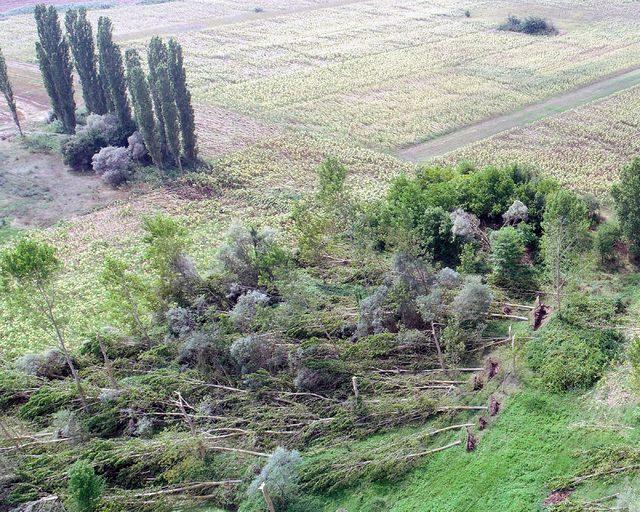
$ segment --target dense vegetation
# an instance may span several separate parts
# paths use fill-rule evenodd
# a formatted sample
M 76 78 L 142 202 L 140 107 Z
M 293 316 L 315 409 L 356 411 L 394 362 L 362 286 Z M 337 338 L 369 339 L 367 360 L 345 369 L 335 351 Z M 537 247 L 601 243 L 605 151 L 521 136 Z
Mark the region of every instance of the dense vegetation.
M 586 295 L 575 261 L 592 261 L 592 272 L 603 277 L 623 260 L 613 261 L 607 247 L 634 243 L 624 217 L 621 230 L 605 230 L 595 205 L 522 168 L 426 168 L 393 181 L 385 197 L 374 201 L 357 200 L 348 186 L 348 168 L 330 158 L 319 169 L 316 193 L 298 200 L 291 212 L 293 243 L 282 233 L 253 225 L 233 224 L 216 252 L 216 265 L 204 275 L 190 259 L 188 231 L 178 220 L 160 215 L 144 219 L 147 269 L 133 267 L 122 257 L 110 256 L 102 263 L 110 326 L 96 320 L 96 330 L 88 340 L 70 340 L 56 302 L 60 262 L 53 247 L 33 236 L 6 247 L 0 258 L 2 288 L 16 314 L 32 314 L 51 335 L 54 348 L 42 353 L 25 355 L 5 365 L 0 382 L 0 400 L 9 416 L 3 422 L 8 480 L 1 489 L 7 503 L 61 499 L 68 508 L 82 510 L 163 510 L 204 500 L 223 507 L 262 511 L 271 502 L 275 510 L 321 510 L 347 489 L 397 480 L 443 452 L 473 453 L 503 425 L 502 410 L 512 400 L 565 400 L 560 395 L 587 390 L 625 354 L 625 335 L 614 327 L 631 303 L 615 288 L 599 296 Z M 529 506 L 542 500 L 540 484 L 562 491 L 573 484 L 540 479 L 531 490 Z M 509 325 L 527 318 L 535 296 L 539 301 L 531 315 L 533 327 Z M 604 462 L 586 460 L 576 479 Z M 522 378 L 530 390 L 528 399 L 516 394 Z M 565 476 L 559 464 L 545 478 Z M 542 304 L 547 290 L 556 311 Z M 626 454 L 616 467 L 638 455 Z M 629 357 L 637 361 L 635 341 Z M 627 169 L 631 178 L 638 162 Z M 392 507 L 383 499 L 377 507 Z

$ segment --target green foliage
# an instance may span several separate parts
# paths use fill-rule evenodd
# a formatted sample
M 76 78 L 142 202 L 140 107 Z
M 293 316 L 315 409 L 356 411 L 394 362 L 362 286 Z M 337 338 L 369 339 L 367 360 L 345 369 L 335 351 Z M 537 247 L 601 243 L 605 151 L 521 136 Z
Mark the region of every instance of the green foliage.
M 107 102 L 110 107 L 109 111 L 117 116 L 124 139 L 136 129 L 133 122 L 127 93 L 124 69 L 120 47 L 113 40 L 113 29 L 111 19 L 101 16 L 98 20 L 97 43 L 99 58 L 100 74 L 106 87 Z
M 260 485 L 264 484 L 268 490 L 270 496 L 277 510 L 289 510 L 290 505 L 294 503 L 299 497 L 299 492 L 298 473 L 302 460 L 299 452 L 295 450 L 290 451 L 279 446 L 270 456 L 267 462 L 258 476 L 254 479 L 249 487 L 248 492 L 250 496 L 260 494 Z
M 88 170 L 92 168 L 92 157 L 102 148 L 108 146 L 110 141 L 100 132 L 96 130 L 83 130 L 82 132 L 70 137 L 62 144 L 61 149 L 64 164 L 75 170 Z
M 583 327 L 596 326 L 601 327 L 612 322 L 616 314 L 622 313 L 623 305 L 619 299 L 601 294 L 597 294 L 581 292 L 577 292 L 568 296 L 563 308 L 558 315 L 562 321 L 578 326 Z
M 117 320 L 122 321 L 130 327 L 134 333 L 143 338 L 148 338 L 145 322 L 145 314 L 150 308 L 152 303 L 149 288 L 138 274 L 134 273 L 124 261 L 107 255 L 100 277 L 101 281 L 108 293 L 108 306 L 116 315 Z
M 12 247 L 4 250 L 0 255 L 0 275 L 4 291 L 11 292 L 18 288 L 26 288 L 34 290 L 47 285 L 61 268 L 61 263 L 56 255 L 56 249 L 52 246 L 31 238 L 22 238 Z
M 196 163 L 197 159 L 197 139 L 195 131 L 195 121 L 193 109 L 191 102 L 191 95 L 186 82 L 186 72 L 183 63 L 182 47 L 175 39 L 171 38 L 168 42 L 167 49 L 168 71 L 173 90 L 175 102 L 178 110 L 182 140 L 182 145 L 184 156 L 187 162 L 192 165 Z
M 602 224 L 597 229 L 594 242 L 594 245 L 602 265 L 611 265 L 615 263 L 618 257 L 619 244 L 620 244 L 622 237 L 622 231 L 619 224 L 610 221 Z
M 336 159 L 329 157 L 317 169 L 318 187 L 315 195 L 297 202 L 292 210 L 292 216 L 298 236 L 298 256 L 300 260 L 309 264 L 317 264 L 325 257 L 329 255 L 334 257 L 344 251 L 352 254 L 357 237 L 364 234 L 364 229 L 357 225 L 359 213 L 359 208 L 346 185 L 347 168 Z
M 640 158 L 636 158 L 628 165 L 623 168 L 620 173 L 620 183 L 612 187 L 612 195 L 618 219 L 625 238 L 630 245 L 630 251 L 633 256 L 637 258 L 640 254 Z
M 107 107 L 104 90 L 98 74 L 96 53 L 91 24 L 87 19 L 86 8 L 80 7 L 77 11 L 73 9 L 66 12 L 65 19 L 65 25 L 75 64 L 81 83 L 84 102 L 88 111 L 101 115 L 107 113 Z
M 68 493 L 71 504 L 71 509 L 76 512 L 93 512 L 97 510 L 102 497 L 104 486 L 104 480 L 96 474 L 92 466 L 86 460 L 79 460 L 70 467 L 68 475 Z
M 586 389 L 593 385 L 602 375 L 607 366 L 618 354 L 623 338 L 619 333 L 613 330 L 594 328 L 587 329 L 570 325 L 555 318 L 538 331 L 534 339 L 527 344 L 526 354 L 528 366 L 534 370 L 548 390 L 559 392 L 564 391 Z
M 47 7 L 43 4 L 39 4 L 35 8 L 34 13 L 39 39 L 36 43 L 36 53 L 44 84 L 50 99 L 55 116 L 62 124 L 64 132 L 70 134 L 74 133 L 76 124 L 72 68 L 68 44 L 62 33 L 55 6 Z
M 560 309 L 562 292 L 569 278 L 575 258 L 584 248 L 590 223 L 588 216 L 588 208 L 584 201 L 574 193 L 568 190 L 562 189 L 553 193 L 548 197 L 542 224 L 543 234 L 541 241 L 547 275 L 553 286 L 557 308 Z
M 137 51 L 133 49 L 127 49 L 125 55 L 127 70 L 127 82 L 131 96 L 138 128 L 143 138 L 144 142 L 153 162 L 157 167 L 162 168 L 163 166 L 161 142 L 156 121 L 154 117 L 152 99 L 148 81 L 142 69 L 139 55 Z
M 557 185 L 549 180 L 541 180 L 517 167 L 499 168 L 490 167 L 479 169 L 455 169 L 435 167 L 422 169 L 414 179 L 402 175 L 393 181 L 382 209 L 381 222 L 386 228 L 386 242 L 399 247 L 419 247 L 422 255 L 430 254 L 434 259 L 448 265 L 457 264 L 460 247 L 451 240 L 449 212 L 459 209 L 476 216 L 483 222 L 495 222 L 517 199 L 527 207 L 534 232 L 538 230 L 545 197 Z
M 499 30 L 507 31 L 518 32 L 530 35 L 553 35 L 559 33 L 552 23 L 538 16 L 529 16 L 523 19 L 510 15 L 507 19 L 507 21 L 499 26 Z
M 492 281 L 498 285 L 514 289 L 524 285 L 532 286 L 529 282 L 532 276 L 531 272 L 529 267 L 523 263 L 525 251 L 525 243 L 521 231 L 511 226 L 507 226 L 491 234 L 491 251 Z
M 2 368 L 0 372 L 0 409 L 7 412 L 11 406 L 18 404 L 26 400 L 24 394 L 24 390 L 35 386 L 37 382 L 37 378 L 32 375 L 28 375 L 24 373 L 7 368 Z
M 460 255 L 460 262 L 457 268 L 458 272 L 469 275 L 487 274 L 490 270 L 490 266 L 487 260 L 485 252 L 479 250 L 479 248 L 473 243 L 464 243 Z
M 67 388 L 64 383 L 59 385 L 46 385 L 39 388 L 36 392 L 32 394 L 27 402 L 20 407 L 18 414 L 21 418 L 28 420 L 34 420 L 53 413 L 66 406 L 76 397 L 75 391 L 68 387 Z

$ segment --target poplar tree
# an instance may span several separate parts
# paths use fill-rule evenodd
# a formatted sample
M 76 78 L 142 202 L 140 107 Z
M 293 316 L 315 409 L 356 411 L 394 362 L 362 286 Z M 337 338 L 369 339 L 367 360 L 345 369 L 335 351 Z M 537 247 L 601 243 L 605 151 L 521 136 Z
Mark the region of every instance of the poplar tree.
M 162 105 L 163 121 L 165 129 L 166 139 L 168 151 L 172 156 L 177 167 L 182 171 L 182 166 L 180 156 L 180 151 L 181 147 L 180 140 L 180 132 L 178 116 L 178 111 L 175 102 L 166 64 L 162 63 L 156 68 L 157 76 L 157 80 L 156 84 Z
M 191 101 L 191 95 L 186 82 L 186 74 L 183 62 L 183 58 L 182 47 L 175 39 L 171 38 L 168 43 L 168 70 L 174 93 L 175 102 L 179 113 L 180 125 L 182 137 L 182 143 L 184 155 L 188 163 L 192 164 L 196 162 L 197 158 L 197 142 L 195 130 L 195 124 L 194 113 Z
M 153 162 L 159 168 L 163 167 L 161 143 L 154 115 L 150 90 L 147 78 L 142 68 L 139 55 L 137 51 L 133 49 L 129 49 L 125 52 L 125 56 L 127 71 L 127 80 L 129 91 L 131 95 L 137 125 Z
M 108 89 L 108 94 L 112 107 L 112 111 L 118 119 L 122 130 L 128 135 L 133 132 L 135 128 L 131 115 L 131 111 L 127 95 L 124 69 L 121 50 L 118 45 L 114 43 L 112 32 L 112 23 L 110 19 L 106 17 L 100 17 L 98 21 L 97 41 L 100 63 L 100 72 L 104 74 Z
M 60 120 L 65 133 L 74 133 L 76 123 L 72 68 L 68 43 L 64 39 L 55 7 L 40 4 L 35 7 L 34 13 L 39 39 L 36 43 L 36 52 L 45 87 L 50 98 L 55 115 Z
M 67 11 L 65 18 L 65 25 L 75 64 L 80 78 L 85 105 L 88 111 L 101 115 L 107 113 L 107 108 L 104 91 L 98 74 L 96 53 L 92 28 L 87 18 L 85 8 L 81 7 L 78 11 L 74 10 Z
M 158 124 L 158 130 L 163 154 L 163 158 L 166 154 L 167 146 L 167 140 L 162 109 L 162 102 L 157 85 L 157 68 L 162 62 L 166 62 L 166 48 L 159 37 L 153 36 L 147 48 L 147 61 L 149 69 L 149 75 L 148 79 L 150 87 L 156 117 Z
M 8 75 L 6 62 L 1 49 L 0 50 L 0 90 L 3 94 L 6 100 L 8 107 L 11 112 L 14 121 L 21 136 L 23 135 L 22 129 L 20 124 L 12 87 Z

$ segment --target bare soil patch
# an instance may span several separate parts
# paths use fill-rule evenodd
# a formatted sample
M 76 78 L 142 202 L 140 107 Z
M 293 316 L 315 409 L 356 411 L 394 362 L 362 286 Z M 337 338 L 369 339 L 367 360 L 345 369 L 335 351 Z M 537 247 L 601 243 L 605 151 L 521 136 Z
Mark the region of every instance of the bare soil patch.
M 90 174 L 78 174 L 69 172 L 57 154 L 32 153 L 20 145 L 16 139 L 0 141 L 0 218 L 14 227 L 39 227 L 52 225 L 58 221 L 87 213 L 117 200 L 126 198 L 129 193 L 125 190 L 113 190 L 102 183 L 98 177 Z

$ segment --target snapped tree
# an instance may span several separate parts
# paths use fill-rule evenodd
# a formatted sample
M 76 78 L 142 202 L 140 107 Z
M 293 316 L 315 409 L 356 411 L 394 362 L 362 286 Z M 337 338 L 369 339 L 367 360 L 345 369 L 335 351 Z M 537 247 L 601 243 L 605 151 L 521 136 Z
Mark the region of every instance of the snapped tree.
M 43 4 L 39 4 L 35 8 L 34 14 L 36 22 L 39 40 L 36 44 L 36 52 L 45 87 L 49 96 L 54 113 L 62 125 L 63 131 L 70 134 L 74 133 L 76 124 L 74 91 L 73 87 L 72 66 L 69 51 L 69 46 L 62 34 L 57 12 L 54 6 L 47 7 Z
M 68 10 L 65 17 L 65 25 L 75 64 L 81 82 L 83 98 L 88 111 L 101 115 L 107 114 L 107 105 L 102 83 L 97 68 L 97 60 L 92 28 L 87 18 L 86 9 L 82 7 L 78 10 Z
M 9 78 L 5 59 L 1 49 L 0 50 L 0 90 L 3 94 L 5 98 L 13 119 L 21 136 L 23 135 L 22 129 L 20 124 L 15 100 L 12 87 Z

